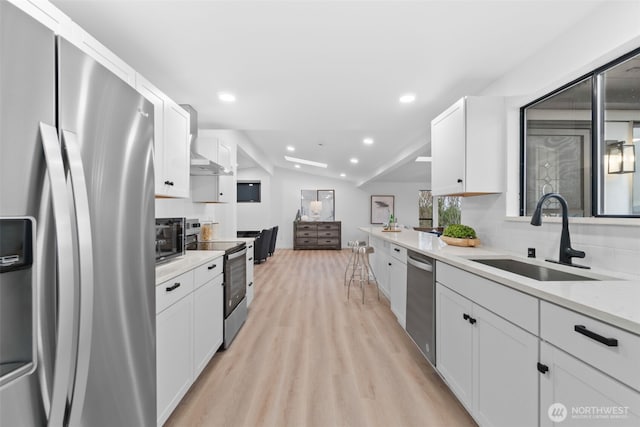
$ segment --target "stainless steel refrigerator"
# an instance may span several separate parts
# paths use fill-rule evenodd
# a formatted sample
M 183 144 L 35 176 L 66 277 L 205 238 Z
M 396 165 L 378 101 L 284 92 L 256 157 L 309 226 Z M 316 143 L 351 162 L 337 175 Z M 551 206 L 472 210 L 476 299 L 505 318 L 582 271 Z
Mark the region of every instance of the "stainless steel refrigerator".
M 156 424 L 155 306 L 153 148 L 153 107 L 141 95 L 92 59 L 4 0 L 0 0 L 0 427 L 29 426 L 151 426 Z

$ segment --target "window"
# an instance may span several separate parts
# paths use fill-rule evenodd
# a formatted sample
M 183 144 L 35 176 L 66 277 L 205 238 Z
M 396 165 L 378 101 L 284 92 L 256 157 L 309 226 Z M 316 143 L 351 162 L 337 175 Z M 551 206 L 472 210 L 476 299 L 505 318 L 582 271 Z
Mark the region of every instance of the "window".
M 640 176 L 635 171 L 635 152 L 640 141 L 640 50 L 639 49 L 521 108 L 522 141 L 521 146 L 521 199 L 520 214 L 527 216 L 532 214 L 539 198 L 548 192 L 557 192 L 564 196 L 569 206 L 569 216 L 616 216 L 629 217 L 640 216 Z M 558 202 L 549 199 L 545 214 L 560 215 Z
M 436 227 L 434 220 L 438 227 L 445 227 L 451 224 L 459 224 L 461 221 L 461 197 L 451 196 L 446 196 L 436 197 L 438 208 L 437 215 L 434 219 L 433 212 L 433 207 L 434 199 L 430 190 L 420 190 L 418 198 L 419 216 L 419 228 L 431 228 Z

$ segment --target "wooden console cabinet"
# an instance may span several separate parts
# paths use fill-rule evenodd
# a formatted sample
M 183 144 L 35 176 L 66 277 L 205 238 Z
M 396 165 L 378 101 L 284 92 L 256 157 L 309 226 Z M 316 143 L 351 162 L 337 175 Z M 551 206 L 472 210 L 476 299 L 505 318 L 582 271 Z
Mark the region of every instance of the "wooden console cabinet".
M 314 222 L 298 221 L 293 223 L 294 250 L 307 249 L 332 249 L 341 250 L 341 221 L 322 221 Z

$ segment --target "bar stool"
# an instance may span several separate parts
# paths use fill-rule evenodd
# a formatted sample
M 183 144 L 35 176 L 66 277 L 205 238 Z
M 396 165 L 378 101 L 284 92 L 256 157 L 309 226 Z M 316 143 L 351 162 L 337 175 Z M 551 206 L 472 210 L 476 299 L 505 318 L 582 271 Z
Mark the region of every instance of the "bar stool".
M 365 284 L 368 284 L 371 280 L 372 277 L 376 284 L 378 295 L 378 300 L 380 300 L 380 291 L 377 279 L 369 261 L 369 254 L 374 253 L 374 248 L 370 246 L 366 246 L 362 247 L 357 247 L 355 257 L 355 265 L 350 279 L 348 283 L 347 295 L 349 300 L 351 282 L 354 281 L 357 274 L 360 283 L 362 294 L 362 302 L 364 305 Z
M 348 261 L 345 271 L 344 280 L 344 285 L 347 286 L 347 278 L 350 272 L 352 276 L 354 270 L 355 272 L 357 257 L 357 252 L 359 247 L 365 247 L 368 243 L 365 241 L 361 241 L 355 240 L 357 241 L 348 241 L 347 246 L 351 248 L 351 254 Z

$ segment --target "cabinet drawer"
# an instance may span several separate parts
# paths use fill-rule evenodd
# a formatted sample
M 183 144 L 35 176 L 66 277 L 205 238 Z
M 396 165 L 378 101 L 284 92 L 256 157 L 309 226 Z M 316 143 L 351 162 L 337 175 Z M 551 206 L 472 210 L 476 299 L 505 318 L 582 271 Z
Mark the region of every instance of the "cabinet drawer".
M 317 227 L 318 231 L 335 230 L 340 230 L 340 225 L 338 224 L 318 224 Z
M 296 238 L 296 246 L 313 246 L 317 245 L 318 240 L 316 239 L 318 238 Z
M 336 246 L 340 243 L 338 238 L 322 238 L 318 237 L 317 242 L 318 246 Z
M 515 324 L 538 336 L 538 299 L 503 285 L 438 261 L 436 268 L 436 281 L 442 284 Z
M 307 238 L 312 237 L 310 238 L 315 238 L 319 235 L 318 234 L 317 230 L 302 230 L 298 229 L 296 232 L 296 237 L 299 238 Z
M 340 234 L 338 230 L 319 230 L 317 234 L 318 238 L 338 238 Z
M 640 359 L 640 337 L 600 321 L 542 300 L 540 308 L 541 326 L 540 337 L 545 340 L 622 382 L 640 391 L 640 370 L 637 363 Z M 609 341 L 608 345 L 599 341 Z
M 223 272 L 223 257 L 219 257 L 202 265 L 194 269 L 194 289 L 196 289 L 209 281 L 215 277 Z
M 393 257 L 402 262 L 406 265 L 407 252 L 406 248 L 403 247 L 396 244 L 391 243 L 390 246 L 390 253 Z
M 299 224 L 296 226 L 296 230 L 299 231 L 317 231 L 317 224 Z
M 160 285 L 156 286 L 156 314 L 157 314 L 192 292 L 194 283 L 194 273 L 193 270 L 185 273 L 165 282 Z

